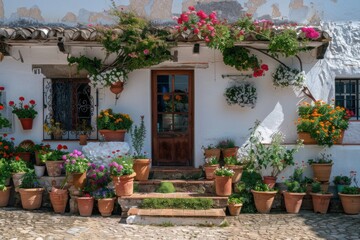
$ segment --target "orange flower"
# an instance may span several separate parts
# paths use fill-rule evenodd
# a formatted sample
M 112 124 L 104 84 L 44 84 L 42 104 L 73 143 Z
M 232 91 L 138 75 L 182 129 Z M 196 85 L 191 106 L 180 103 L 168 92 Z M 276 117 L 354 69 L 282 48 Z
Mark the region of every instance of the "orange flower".
M 164 94 L 163 97 L 164 102 L 165 101 L 169 101 L 170 100 L 170 96 L 168 94 Z

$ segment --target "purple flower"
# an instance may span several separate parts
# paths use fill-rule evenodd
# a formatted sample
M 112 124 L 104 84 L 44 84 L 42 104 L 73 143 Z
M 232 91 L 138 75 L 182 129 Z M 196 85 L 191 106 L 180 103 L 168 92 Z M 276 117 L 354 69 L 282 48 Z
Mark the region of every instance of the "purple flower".
M 101 165 L 101 167 L 100 165 L 98 169 L 101 171 L 103 171 L 105 169 L 104 165 Z
M 96 167 L 97 166 L 93 163 L 92 162 L 91 167 L 95 169 Z
M 68 159 L 67 158 L 66 155 L 63 155 L 62 158 L 64 160 Z

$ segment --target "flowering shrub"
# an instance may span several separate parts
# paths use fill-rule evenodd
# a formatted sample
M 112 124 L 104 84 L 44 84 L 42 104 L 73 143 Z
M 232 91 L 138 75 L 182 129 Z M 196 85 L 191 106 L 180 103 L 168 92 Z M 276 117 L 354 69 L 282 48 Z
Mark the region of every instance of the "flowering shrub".
M 122 172 L 123 166 L 116 161 L 111 161 L 113 162 L 109 163 L 110 173 L 111 176 L 121 176 L 122 174 Z
M 247 82 L 243 82 L 236 85 L 229 87 L 225 90 L 224 96 L 226 97 L 226 102 L 230 105 L 237 104 L 243 107 L 247 106 L 248 107 L 254 108 L 256 103 L 257 98 L 257 94 L 256 89 L 253 85 L 253 84 Z
M 128 114 L 118 113 L 114 113 L 112 109 L 107 109 L 105 110 L 101 110 L 100 114 L 98 116 L 97 120 L 97 124 L 98 130 L 106 129 L 111 130 L 126 130 L 128 131 L 131 127 L 133 123 L 133 121 L 129 115 Z
M 63 156 L 62 159 L 66 162 L 64 163 L 65 167 L 66 173 L 82 173 L 86 172 L 89 166 L 88 165 L 88 164 L 90 160 L 84 156 L 82 152 L 75 149 L 73 152 Z
M 311 137 L 315 139 L 319 145 L 326 145 L 330 147 L 341 137 L 342 131 L 348 129 L 348 123 L 349 117 L 346 112 L 345 108 L 339 106 L 335 107 L 322 101 L 317 101 L 313 104 L 305 103 L 298 107 L 298 113 L 299 117 L 297 121 L 297 131 L 310 133 Z
M 42 162 L 49 161 L 55 161 L 62 160 L 62 157 L 68 153 L 66 150 L 69 148 L 65 145 L 58 144 L 57 148 L 56 149 L 52 149 L 46 148 L 42 150 L 40 150 L 38 155 L 40 159 Z
M 36 105 L 36 104 L 35 100 L 31 100 L 30 99 L 29 104 L 24 104 L 24 102 L 25 98 L 21 96 L 20 98 L 19 96 L 19 101 L 20 101 L 18 105 L 13 102 L 15 101 L 11 101 L 10 100 L 9 105 L 13 110 L 11 111 L 19 117 L 17 118 L 30 118 L 34 119 L 36 117 L 37 113 L 38 112 L 34 109 Z
M 114 198 L 116 196 L 114 190 L 115 189 L 105 187 L 103 188 L 101 188 L 94 192 L 92 194 L 95 199 L 101 199 L 110 198 Z
M 234 175 L 234 171 L 224 167 L 220 167 L 222 168 L 217 168 L 214 172 L 215 175 L 218 176 L 226 176 L 230 177 Z
M 304 85 L 305 79 L 305 72 L 303 71 L 300 72 L 298 69 L 294 69 L 288 68 L 282 65 L 279 65 L 279 66 L 276 70 L 272 75 L 273 80 L 273 84 L 276 86 L 284 87 L 291 86 L 301 87 Z
M 111 183 L 110 172 L 108 168 L 107 168 L 103 165 L 98 166 L 93 163 L 92 164 L 88 163 L 89 167 L 87 174 L 87 184 L 89 187 L 89 191 L 92 192 L 100 188 L 103 188 L 107 186 L 110 181 Z
M 14 138 L 10 138 L 10 140 L 6 140 L 7 134 L 3 134 L 3 136 L 0 136 L 0 158 L 4 158 L 8 159 L 12 157 L 14 154 L 14 142 L 12 141 L 16 140 Z
M 301 36 L 311 39 L 315 39 L 319 38 L 320 34 L 315 29 L 311 27 L 302 27 L 301 30 Z
M 118 172 L 119 168 L 121 170 L 120 175 L 116 175 L 114 176 L 128 175 L 132 175 L 130 174 L 134 173 L 133 166 L 133 160 L 132 156 L 128 155 L 122 155 L 124 156 L 119 156 L 112 159 L 112 163 L 109 164 L 115 165 L 116 169 L 113 170 L 117 172 Z M 111 166 L 109 165 L 110 167 L 111 175 L 113 175 L 113 172 Z M 117 167 L 120 166 L 122 167 Z

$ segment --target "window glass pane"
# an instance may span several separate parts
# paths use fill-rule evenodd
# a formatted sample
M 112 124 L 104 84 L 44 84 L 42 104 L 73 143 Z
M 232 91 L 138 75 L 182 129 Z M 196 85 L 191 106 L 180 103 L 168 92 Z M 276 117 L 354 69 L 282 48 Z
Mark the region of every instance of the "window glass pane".
M 174 128 L 173 130 L 177 132 L 186 132 L 188 128 L 188 115 L 186 114 L 174 114 Z
M 172 98 L 173 98 L 172 94 L 165 94 L 161 95 L 158 95 L 157 100 L 158 112 L 172 112 L 173 110 L 173 102 Z
M 157 78 L 157 92 L 160 93 L 167 93 L 172 92 L 172 86 L 171 75 L 158 75 Z
M 344 107 L 344 96 L 336 96 L 335 100 L 335 104 L 336 106 L 340 106 Z
M 175 94 L 174 97 L 174 104 L 175 112 L 188 112 L 188 96 L 185 94 Z
M 158 118 L 157 125 L 158 131 L 159 133 L 162 132 L 172 131 L 173 127 L 173 114 L 158 114 Z
M 188 91 L 188 75 L 175 75 L 175 83 L 174 92 L 179 93 L 187 93 Z

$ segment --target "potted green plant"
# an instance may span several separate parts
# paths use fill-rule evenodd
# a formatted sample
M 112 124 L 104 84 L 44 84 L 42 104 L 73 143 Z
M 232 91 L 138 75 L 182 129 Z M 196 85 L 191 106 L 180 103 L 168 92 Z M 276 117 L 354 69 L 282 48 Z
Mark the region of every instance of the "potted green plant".
M 116 199 L 116 196 L 114 190 L 111 188 L 103 187 L 105 188 L 101 188 L 94 192 L 93 191 L 93 196 L 98 202 L 98 207 L 99 211 L 103 217 L 111 216 L 112 212 L 114 208 L 114 204 Z
M 238 216 L 240 214 L 242 206 L 243 206 L 243 201 L 242 197 L 238 194 L 231 194 L 228 199 L 228 206 L 229 212 L 231 216 Z
M 337 192 L 342 192 L 343 188 L 346 186 L 350 186 L 352 181 L 352 176 L 348 177 L 349 176 L 344 176 L 340 175 L 338 176 L 334 176 L 333 182 L 336 186 L 337 188 Z
M 126 155 L 122 156 L 120 156 L 113 158 L 111 163 L 109 165 L 110 169 L 110 173 L 113 179 L 113 182 L 116 189 L 116 195 L 120 197 L 123 196 L 129 196 L 133 194 L 133 186 L 134 178 L 136 174 L 133 169 L 133 160 L 132 156 Z
M 134 170 L 136 174 L 135 179 L 136 180 L 147 180 L 149 176 L 151 160 L 147 158 L 145 153 L 143 152 L 142 151 L 146 135 L 146 130 L 144 122 L 144 116 L 141 116 L 141 121 L 139 126 L 134 126 L 130 132 L 131 134 L 133 150 L 134 150 L 133 157 L 134 158 L 133 165 Z
M 221 149 L 220 149 L 216 146 L 212 144 L 210 144 L 205 147 L 206 146 L 202 146 L 202 148 L 201 148 L 204 154 L 205 159 L 206 158 L 209 158 L 213 156 L 214 156 L 218 159 L 220 159 L 220 157 Z
M 293 174 L 289 179 L 285 181 L 285 184 L 287 188 L 287 190 L 283 192 L 283 194 L 285 202 L 286 211 L 289 213 L 298 213 L 301 207 L 303 198 L 306 194 L 306 186 L 303 179 L 303 175 L 304 169 L 300 167 L 298 167 L 294 169 L 294 173 Z
M 239 105 L 242 107 L 247 107 L 254 108 L 257 100 L 257 91 L 254 85 L 251 83 L 244 81 L 243 81 L 229 87 L 225 89 L 224 95 L 227 103 L 229 105 Z
M 341 192 L 338 194 L 340 198 L 344 211 L 347 214 L 359 214 L 360 212 L 360 190 L 358 186 L 357 185 L 355 186 L 347 186 L 343 188 L 342 192 Z
M 326 214 L 330 203 L 331 197 L 334 195 L 331 193 L 322 191 L 320 182 L 313 182 L 312 185 L 312 190 L 310 194 L 312 196 L 313 208 L 315 213 L 320 212 L 318 213 Z
M 237 156 L 237 152 L 239 148 L 239 147 L 235 145 L 235 141 L 232 139 L 228 138 L 228 139 L 221 140 L 217 145 L 217 148 L 220 148 L 222 153 L 223 158 L 229 157 L 232 156 Z
M 70 178 L 69 183 L 78 189 L 82 189 L 84 187 L 86 178 L 86 174 L 89 167 L 89 165 L 88 165 L 90 161 L 87 157 L 85 157 L 81 151 L 75 149 L 72 153 L 67 154 L 62 157 L 64 164 L 65 171 L 69 178 Z
M 314 179 L 320 182 L 324 182 L 328 183 L 330 178 L 333 162 L 333 160 L 331 158 L 332 155 L 331 154 L 321 153 L 319 158 L 313 159 L 309 159 L 308 161 L 309 165 L 311 165 L 313 172 Z
M 101 110 L 101 111 L 97 118 L 97 127 L 98 131 L 105 141 L 124 141 L 125 135 L 126 132 L 129 131 L 133 123 L 133 121 L 129 115 L 127 114 L 120 113 L 116 113 L 111 109 L 104 109 L 106 110 Z
M 86 145 L 87 143 L 87 139 L 89 135 L 90 135 L 93 130 L 93 128 L 88 122 L 86 119 L 82 119 L 81 123 L 77 125 L 76 129 L 76 133 L 79 138 L 79 144 L 82 145 Z
M 318 144 L 318 145 L 331 147 L 335 143 L 341 143 L 344 135 L 344 131 L 348 128 L 349 123 L 348 122 L 350 117 L 344 108 L 338 106 L 336 107 L 330 104 L 328 104 L 322 101 L 317 101 L 312 105 L 306 102 L 299 106 L 298 111 L 299 117 L 297 121 L 297 130 L 299 139 L 303 139 L 305 144 Z
M 13 181 L 15 189 L 18 188 L 21 183 L 23 175 L 30 170 L 26 162 L 22 160 L 17 156 L 15 158 L 10 161 L 9 165 L 11 170 L 12 176 Z
M 255 205 L 256 208 L 259 213 L 269 213 L 271 209 L 274 200 L 277 193 L 277 191 L 272 188 L 270 188 L 268 184 L 263 183 L 260 181 L 258 181 L 255 186 L 254 189 L 251 189 L 252 194 L 253 194 Z
M 23 130 L 31 130 L 32 128 L 33 120 L 36 116 L 37 115 L 37 111 L 35 109 L 36 104 L 35 100 L 30 100 L 28 104 L 24 103 L 25 98 L 21 96 L 20 98 L 19 96 L 19 101 L 20 101 L 18 105 L 13 102 L 15 101 L 9 101 L 9 106 L 13 109 L 12 111 L 19 119 L 21 123 Z
M 224 167 L 220 167 L 222 168 L 218 168 L 214 171 L 215 177 L 215 185 L 216 195 L 221 196 L 230 196 L 232 192 L 232 176 L 234 175 L 234 171 L 226 168 Z
M 41 151 L 38 154 L 41 161 L 45 163 L 48 175 L 52 177 L 56 177 L 61 176 L 61 172 L 64 162 L 65 161 L 61 158 L 69 152 L 65 152 L 68 148 L 66 145 L 58 144 L 56 149 L 49 149 Z
M 232 182 L 235 183 L 239 182 L 241 178 L 243 170 L 243 166 L 241 161 L 240 160 L 237 156 L 230 156 L 224 158 L 225 167 L 234 171 L 234 176 L 233 174 Z
M 32 169 L 23 175 L 21 180 L 21 184 L 19 186 L 19 191 L 23 208 L 27 210 L 32 210 L 37 209 L 41 207 L 42 200 L 42 196 L 44 189 L 40 184 L 37 177 Z
M 205 166 L 204 164 L 203 168 L 205 172 L 205 175 L 207 180 L 213 180 L 215 178 L 214 171 L 221 166 L 219 164 L 219 159 L 215 156 L 210 156 L 212 157 L 205 158 Z
M 1 172 L 0 179 L 0 207 L 4 207 L 8 205 L 10 194 L 11 187 L 9 186 L 10 184 L 11 170 L 7 159 L 1 158 L 0 161 L 0 174 Z
M 51 148 L 49 144 L 44 145 L 44 144 L 40 143 L 42 144 L 35 144 L 33 147 L 34 152 L 35 156 L 35 165 L 37 166 L 41 166 L 46 164 L 42 161 L 41 160 L 38 153 L 43 152 L 41 153 L 49 151 Z

